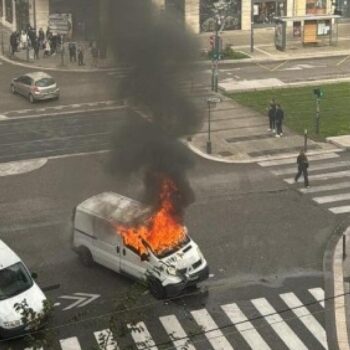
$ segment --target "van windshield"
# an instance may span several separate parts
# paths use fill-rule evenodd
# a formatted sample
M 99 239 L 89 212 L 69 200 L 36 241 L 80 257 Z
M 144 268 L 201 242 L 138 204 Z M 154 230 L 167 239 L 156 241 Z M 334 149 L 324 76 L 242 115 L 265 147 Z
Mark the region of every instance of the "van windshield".
M 190 240 L 187 234 L 184 237 L 184 239 L 176 245 L 163 250 L 161 252 L 157 253 L 155 253 L 152 249 L 152 253 L 158 258 L 161 259 L 166 257 L 174 253 L 187 244 Z
M 19 262 L 4 269 L 0 270 L 0 300 L 4 300 L 8 298 L 12 297 L 21 293 L 32 287 L 33 281 L 27 270 L 24 266 L 23 263 Z

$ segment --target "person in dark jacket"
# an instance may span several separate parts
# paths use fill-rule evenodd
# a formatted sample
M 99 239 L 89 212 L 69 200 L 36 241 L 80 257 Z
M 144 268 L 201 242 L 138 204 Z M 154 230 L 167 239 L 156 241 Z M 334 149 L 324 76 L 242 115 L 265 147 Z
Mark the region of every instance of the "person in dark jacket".
M 275 121 L 276 119 L 276 137 L 281 137 L 283 134 L 282 125 L 284 117 L 284 112 L 280 105 L 278 103 L 276 106 Z
M 298 169 L 297 173 L 295 177 L 295 182 L 297 182 L 302 173 L 304 178 L 304 183 L 305 187 L 309 187 L 308 173 L 308 169 L 309 165 L 308 159 L 304 151 L 305 150 L 301 150 L 297 158 L 297 163 Z
M 10 37 L 11 54 L 13 57 L 15 54 L 15 53 L 17 50 L 18 45 L 17 34 L 16 32 L 13 32 Z
M 268 109 L 269 124 L 269 128 L 268 131 L 272 131 L 275 132 L 276 127 L 275 123 L 276 109 L 276 104 L 275 99 L 272 99 L 267 109 Z

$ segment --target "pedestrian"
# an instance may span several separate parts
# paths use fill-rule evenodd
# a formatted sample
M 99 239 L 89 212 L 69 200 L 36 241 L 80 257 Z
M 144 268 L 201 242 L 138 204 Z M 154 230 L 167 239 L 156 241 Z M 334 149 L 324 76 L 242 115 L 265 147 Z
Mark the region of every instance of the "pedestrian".
M 70 62 L 73 63 L 71 62 L 76 62 L 77 58 L 76 45 L 74 42 L 70 42 L 68 46 Z
M 34 59 L 37 60 L 39 59 L 40 43 L 38 38 L 36 38 L 33 44 L 34 54 Z
M 13 56 L 14 56 L 16 51 L 17 51 L 18 44 L 17 37 L 17 33 L 15 32 L 13 32 L 10 37 L 11 54 Z
M 276 104 L 275 123 L 276 121 L 276 137 L 280 137 L 283 135 L 283 131 L 282 127 L 284 116 L 284 112 L 280 105 L 281 104 Z
M 43 55 L 44 59 L 45 57 L 49 57 L 51 53 L 51 49 L 50 44 L 48 40 L 47 39 L 44 43 L 44 51 Z
M 80 66 L 84 65 L 84 53 L 82 48 L 80 47 L 79 46 L 78 53 L 78 65 Z
M 41 28 L 40 27 L 38 34 L 40 48 L 42 49 L 44 48 L 43 44 L 44 46 L 45 37 L 45 33 L 43 29 Z
M 304 180 L 304 184 L 307 189 L 309 186 L 308 174 L 308 170 L 309 164 L 308 159 L 303 149 L 302 149 L 299 154 L 297 158 L 297 163 L 298 169 L 297 173 L 295 177 L 295 182 L 297 183 L 300 176 L 303 174 Z
M 98 50 L 96 46 L 96 44 L 95 44 L 93 45 L 92 45 L 91 49 L 92 61 L 92 65 L 95 67 L 97 67 L 98 55 Z
M 268 131 L 272 131 L 275 132 L 276 130 L 276 123 L 275 125 L 276 119 L 275 120 L 276 114 L 276 104 L 275 99 L 272 99 L 267 109 L 268 109 L 269 125 L 269 127 Z

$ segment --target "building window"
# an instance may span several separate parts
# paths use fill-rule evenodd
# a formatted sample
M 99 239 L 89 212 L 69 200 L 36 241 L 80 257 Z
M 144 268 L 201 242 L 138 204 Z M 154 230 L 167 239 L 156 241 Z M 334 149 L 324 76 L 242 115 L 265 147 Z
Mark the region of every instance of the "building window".
M 215 30 L 216 17 L 220 18 L 221 27 L 225 30 L 234 30 L 241 29 L 241 0 L 219 0 L 215 1 L 211 0 L 200 0 L 200 24 L 202 32 L 210 32 Z
M 274 24 L 274 17 L 286 16 L 286 0 L 270 1 L 266 0 L 261 0 L 257 1 L 254 1 L 253 8 L 254 24 Z
M 12 0 L 5 0 L 5 18 L 7 22 L 12 23 L 13 23 L 13 9 Z
M 306 14 L 326 14 L 326 0 L 307 0 L 306 3 Z

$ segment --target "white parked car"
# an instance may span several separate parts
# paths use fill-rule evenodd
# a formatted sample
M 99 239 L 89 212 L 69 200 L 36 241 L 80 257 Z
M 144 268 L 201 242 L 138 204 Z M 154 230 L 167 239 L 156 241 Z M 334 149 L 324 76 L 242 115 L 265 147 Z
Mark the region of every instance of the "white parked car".
M 88 266 L 95 262 L 119 273 L 127 275 L 141 282 L 147 284 L 153 296 L 160 299 L 177 295 L 187 287 L 194 285 L 208 278 L 209 270 L 207 262 L 196 243 L 186 233 L 181 243 L 161 254 L 154 253 L 147 241 L 142 242 L 147 251 L 146 255 L 140 256 L 135 249 L 124 244 L 122 236 L 117 231 L 118 225 L 126 225 L 144 220 L 150 215 L 150 208 L 134 200 L 115 193 L 107 192 L 92 197 L 79 204 L 74 211 L 73 248 L 78 254 L 84 264 Z
M 15 310 L 15 304 L 21 303 L 25 300 L 30 308 L 38 315 L 44 313 L 44 304 L 47 299 L 44 294 L 35 282 L 31 274 L 28 269 L 18 256 L 0 239 L 0 338 L 9 338 L 24 334 L 30 330 L 26 324 L 23 324 L 21 314 Z

